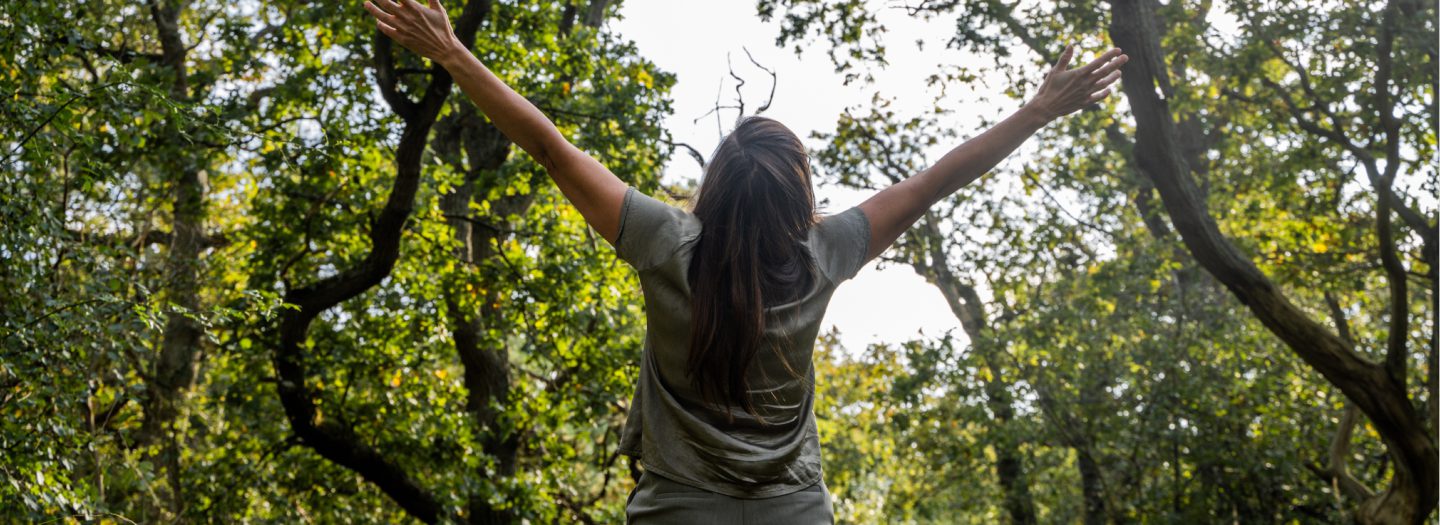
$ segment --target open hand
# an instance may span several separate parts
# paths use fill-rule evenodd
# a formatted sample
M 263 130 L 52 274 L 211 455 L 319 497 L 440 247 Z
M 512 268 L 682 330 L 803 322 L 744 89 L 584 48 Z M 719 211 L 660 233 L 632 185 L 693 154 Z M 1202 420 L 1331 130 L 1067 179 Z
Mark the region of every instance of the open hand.
M 413 0 L 374 0 L 365 2 L 364 6 L 375 19 L 379 30 L 385 35 L 423 57 L 439 62 L 457 52 L 464 52 L 464 47 L 455 36 L 448 16 L 438 0 L 428 0 L 428 7 Z
M 1071 45 L 1066 48 L 1057 62 L 1050 70 L 1034 96 L 1026 105 L 1033 105 L 1051 120 L 1072 113 L 1104 99 L 1110 94 L 1110 85 L 1120 78 L 1119 68 L 1128 61 L 1128 57 L 1119 48 L 1112 48 L 1086 65 L 1073 69 L 1068 69 L 1075 52 L 1075 46 Z

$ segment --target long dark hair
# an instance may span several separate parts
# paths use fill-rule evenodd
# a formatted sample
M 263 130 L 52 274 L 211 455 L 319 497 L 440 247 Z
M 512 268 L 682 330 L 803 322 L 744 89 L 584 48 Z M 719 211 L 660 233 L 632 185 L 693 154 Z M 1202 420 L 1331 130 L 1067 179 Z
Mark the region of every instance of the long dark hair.
M 705 402 L 723 410 L 733 420 L 732 406 L 738 406 L 763 421 L 750 398 L 745 372 L 765 342 L 765 307 L 792 301 L 805 292 L 813 278 L 813 262 L 803 244 L 816 217 L 807 155 L 799 138 L 779 122 L 764 117 L 748 117 L 720 143 L 705 170 L 693 211 L 703 226 L 689 269 L 692 307 L 691 343 L 686 371 Z M 795 371 L 777 350 L 777 355 L 793 375 Z

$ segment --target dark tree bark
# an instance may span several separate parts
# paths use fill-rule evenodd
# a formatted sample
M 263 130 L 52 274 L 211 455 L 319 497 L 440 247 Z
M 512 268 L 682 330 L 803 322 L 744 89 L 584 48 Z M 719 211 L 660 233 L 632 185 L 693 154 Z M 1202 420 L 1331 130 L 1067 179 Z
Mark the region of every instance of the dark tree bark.
M 493 219 L 472 219 L 470 206 L 475 196 L 488 194 L 489 187 L 477 187 L 485 174 L 493 174 L 507 159 L 511 144 L 497 129 L 483 121 L 467 101 L 461 107 L 437 125 L 435 149 L 440 157 L 466 176 L 463 183 L 441 198 L 442 211 L 459 244 L 454 255 L 467 266 L 479 265 L 496 255 L 496 245 L 507 237 L 503 228 L 513 226 L 503 220 L 511 214 L 522 215 L 534 200 L 534 193 L 501 197 L 491 205 Z M 507 478 L 514 475 L 519 447 L 519 433 L 506 429 L 503 419 L 511 381 L 507 350 L 503 345 L 482 340 L 486 322 L 496 313 L 494 292 L 481 292 L 479 312 L 468 311 L 463 288 L 453 284 L 446 292 L 446 305 L 455 348 L 464 369 L 463 382 L 467 390 L 466 407 L 474 419 L 482 450 L 494 460 L 496 477 Z M 471 521 L 478 524 L 511 523 L 515 519 L 513 508 L 497 508 L 486 494 L 472 494 L 467 507 Z M 482 286 L 486 291 L 497 287 Z
M 1083 501 L 1084 501 L 1084 525 L 1103 525 L 1107 523 L 1106 514 L 1105 494 L 1101 477 L 1103 473 L 1093 455 L 1086 450 L 1082 451 L 1080 447 L 1076 447 L 1078 468 L 1081 476 Z
M 483 178 L 502 166 L 510 153 L 512 144 L 498 129 L 485 122 L 469 102 L 465 100 L 455 112 L 436 125 L 435 153 L 465 176 L 463 183 L 441 199 L 442 212 L 459 244 L 455 256 L 467 266 L 481 265 L 498 254 L 497 247 L 516 225 L 505 220 L 508 216 L 523 216 L 534 202 L 534 192 L 504 196 L 490 203 L 491 217 L 471 217 L 470 205 L 477 196 L 487 195 L 491 188 L 480 183 L 504 184 L 495 177 Z M 461 288 L 452 285 L 446 292 L 446 305 L 456 351 L 464 368 L 463 381 L 467 391 L 466 408 L 474 420 L 483 451 L 495 460 L 495 475 L 501 478 L 512 478 L 516 472 L 521 432 L 508 428 L 503 419 L 511 383 L 509 356 L 506 346 L 483 340 L 487 321 L 497 315 L 498 292 L 489 291 L 479 300 L 479 312 L 467 311 Z M 487 494 L 472 494 L 467 505 L 471 522 L 478 524 L 506 524 L 515 522 L 514 505 L 492 505 Z M 591 28 L 600 26 L 608 0 L 592 0 L 582 23 Z M 572 2 L 562 13 L 559 33 L 562 38 L 571 34 L 578 10 Z M 498 286 L 481 286 L 485 290 L 497 290 Z M 567 76 L 561 82 L 574 80 Z
M 1083 413 L 1084 407 L 1099 406 L 1101 397 L 1112 375 L 1099 370 L 1099 379 L 1084 378 L 1080 387 L 1079 410 L 1073 410 L 1060 406 L 1046 382 L 1032 377 L 1031 383 L 1034 388 L 1042 413 L 1056 431 L 1060 443 L 1076 452 L 1077 468 L 1081 478 L 1081 489 L 1083 501 L 1083 522 L 1087 525 L 1128 522 L 1121 513 L 1115 512 L 1109 498 L 1110 493 L 1106 481 L 1090 420 Z
M 906 232 L 906 236 L 911 242 L 926 249 L 915 254 L 911 265 L 920 275 L 939 289 L 970 340 L 972 350 L 979 355 L 992 374 L 991 379 L 982 379 L 982 389 L 986 396 L 988 408 L 992 414 L 1000 439 L 995 440 L 996 459 L 995 470 L 1005 495 L 1004 506 L 1012 524 L 1027 525 L 1037 523 L 1035 507 L 1024 465 L 1024 455 L 1017 440 L 1009 432 L 1003 432 L 1014 418 L 1013 398 L 996 345 L 984 306 L 973 286 L 959 278 L 950 269 L 942 235 L 932 217 L 927 214 L 922 223 Z
M 402 468 L 367 443 L 350 428 L 332 419 L 318 420 L 313 393 L 307 383 L 308 376 L 304 344 L 309 326 L 319 314 L 378 285 L 390 274 L 398 257 L 403 228 L 411 213 L 422 172 L 422 161 L 432 126 L 452 89 L 451 76 L 438 66 L 430 73 L 431 80 L 419 102 L 410 99 L 396 90 L 391 41 L 376 32 L 375 44 L 377 83 L 385 100 L 405 124 L 396 151 L 396 173 L 384 206 L 369 230 L 370 250 L 361 261 L 331 277 L 286 292 L 285 301 L 297 308 L 284 310 L 274 331 L 275 347 L 272 359 L 278 378 L 277 391 L 293 431 L 299 442 L 331 461 L 353 471 L 379 488 L 407 513 L 426 524 L 447 520 L 465 523 L 466 519 L 443 507 L 431 493 Z M 490 7 L 489 0 L 469 0 L 454 25 L 459 40 L 469 48 Z
M 1390 451 L 1394 472 L 1389 488 L 1360 504 L 1354 515 L 1362 523 L 1422 523 L 1436 507 L 1437 479 L 1435 442 L 1410 400 L 1402 379 L 1394 374 L 1395 363 L 1377 364 L 1358 354 L 1353 346 L 1297 308 L 1219 229 L 1207 208 L 1180 146 L 1179 132 L 1166 99 L 1157 94 L 1156 87 L 1164 84 L 1164 54 L 1160 47 L 1154 3 L 1150 0 L 1116 0 L 1111 3 L 1110 39 L 1134 58 L 1123 70 L 1123 88 L 1136 117 L 1135 158 L 1142 171 L 1152 179 L 1176 230 L 1195 259 L 1249 309 L 1273 333 L 1340 390 L 1371 420 Z

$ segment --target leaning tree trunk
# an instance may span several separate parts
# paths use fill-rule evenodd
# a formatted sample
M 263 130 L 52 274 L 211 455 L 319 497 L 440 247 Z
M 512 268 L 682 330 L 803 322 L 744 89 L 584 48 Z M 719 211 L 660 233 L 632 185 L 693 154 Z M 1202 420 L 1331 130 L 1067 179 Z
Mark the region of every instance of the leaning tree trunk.
M 998 354 L 1000 350 L 989 326 L 984 306 L 972 285 L 963 281 L 951 271 L 941 235 L 932 217 L 927 214 L 923 223 L 907 232 L 907 237 L 928 249 L 917 251 L 911 265 L 919 274 L 938 288 L 969 338 L 972 349 L 992 372 L 989 379 L 982 378 L 982 387 L 999 436 L 995 443 L 996 456 L 995 471 L 1004 493 L 1004 506 L 1012 524 L 1029 525 L 1037 522 L 1036 513 L 1018 440 L 1005 431 L 1014 417 L 1013 399 Z
M 1156 88 L 1164 73 L 1165 56 L 1160 46 L 1153 0 L 1113 0 L 1110 35 L 1115 44 L 1135 58 L 1123 70 L 1123 87 L 1136 118 L 1135 156 L 1142 172 L 1151 178 L 1176 229 L 1193 257 L 1256 315 L 1257 319 L 1352 401 L 1370 419 L 1386 445 L 1395 470 L 1388 489 L 1359 504 L 1354 516 L 1361 523 L 1407 524 L 1423 522 L 1437 506 L 1437 446 L 1412 403 L 1404 385 L 1403 374 L 1394 374 L 1394 367 L 1372 362 L 1288 300 L 1282 290 L 1259 270 L 1252 261 L 1221 233 L 1192 177 L 1179 142 L 1177 127 L 1167 100 L 1157 95 Z

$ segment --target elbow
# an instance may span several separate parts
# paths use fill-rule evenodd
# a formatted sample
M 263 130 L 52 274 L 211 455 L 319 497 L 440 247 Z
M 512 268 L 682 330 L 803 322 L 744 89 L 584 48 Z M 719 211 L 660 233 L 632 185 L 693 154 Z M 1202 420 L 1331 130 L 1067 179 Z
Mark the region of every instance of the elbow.
M 551 170 L 553 163 L 553 158 L 549 148 L 542 144 L 538 143 L 530 144 L 517 144 L 535 161 L 548 171 Z
M 529 147 L 525 148 L 536 162 L 540 164 L 548 173 L 554 173 L 558 167 L 560 154 L 564 151 L 561 145 L 541 141 L 533 144 Z

